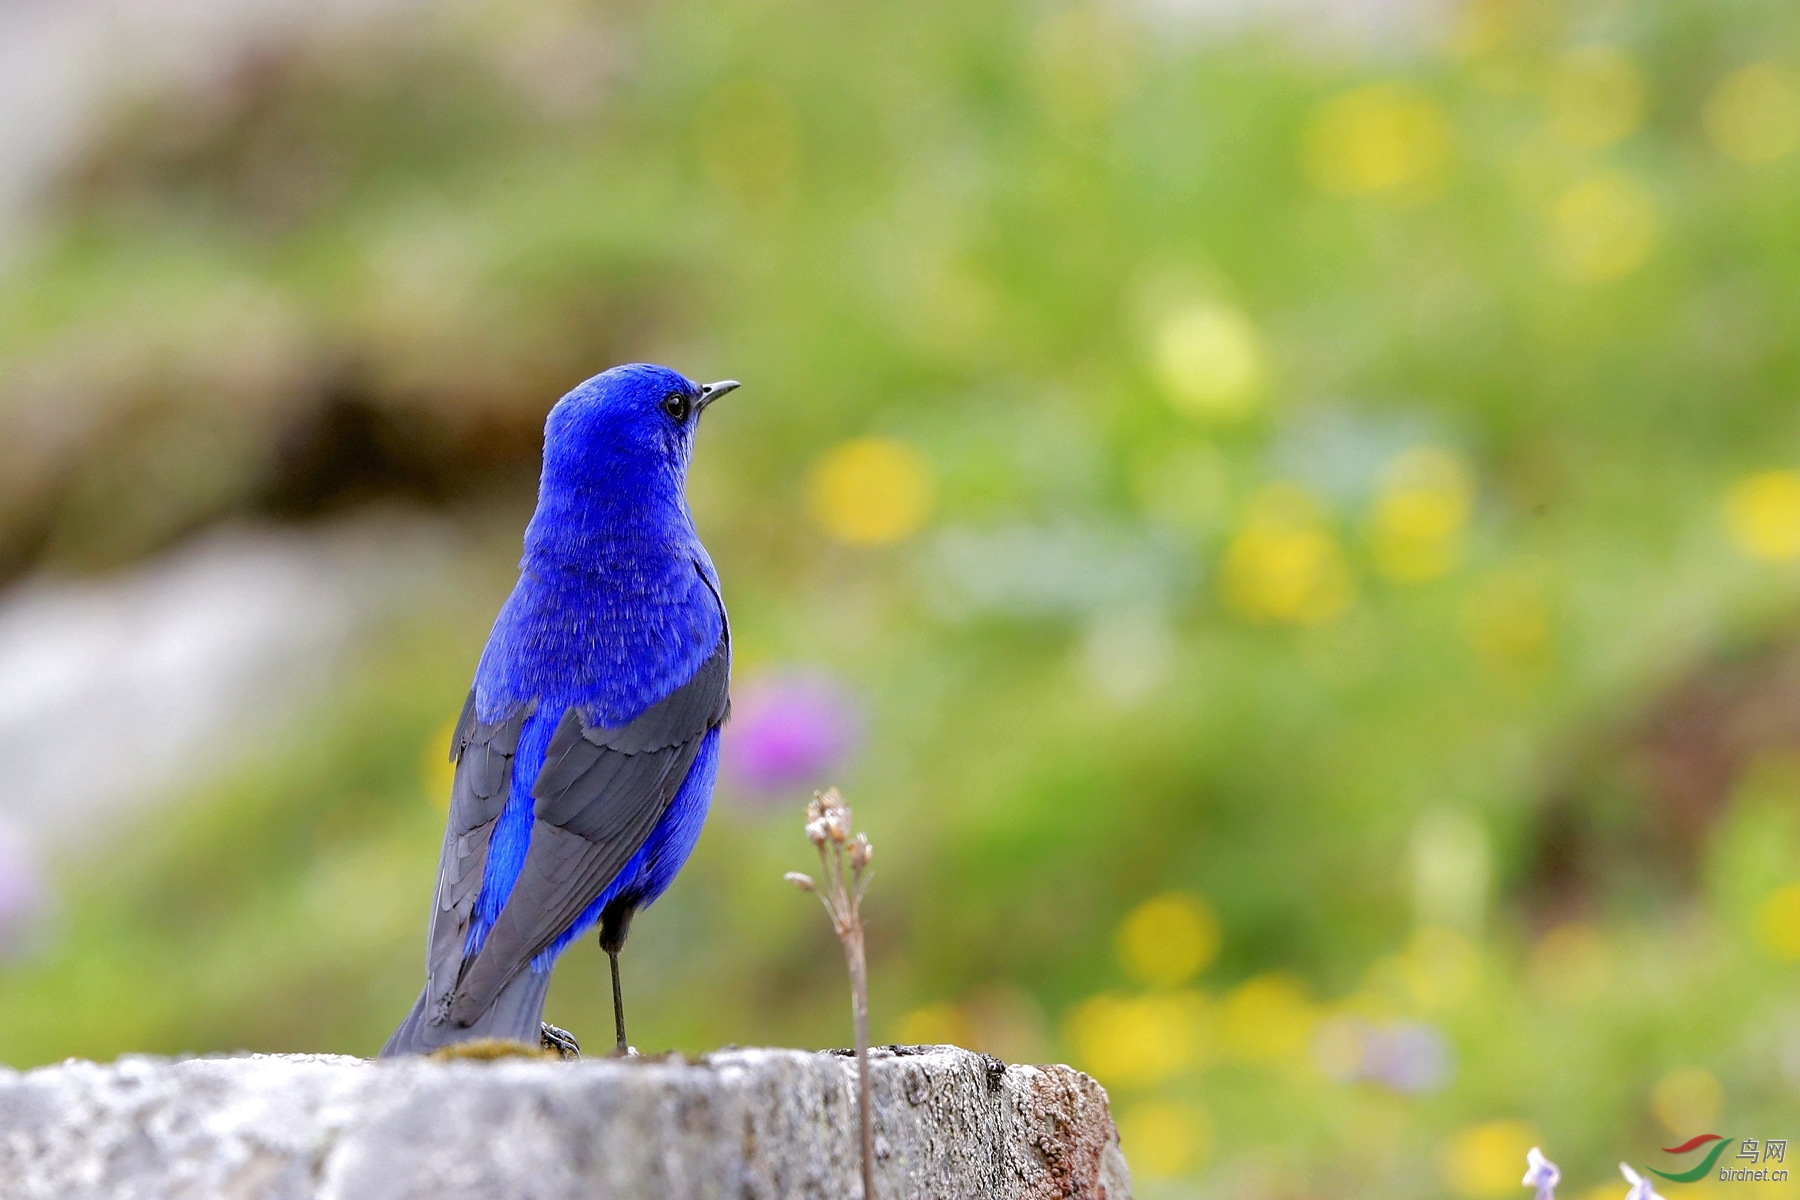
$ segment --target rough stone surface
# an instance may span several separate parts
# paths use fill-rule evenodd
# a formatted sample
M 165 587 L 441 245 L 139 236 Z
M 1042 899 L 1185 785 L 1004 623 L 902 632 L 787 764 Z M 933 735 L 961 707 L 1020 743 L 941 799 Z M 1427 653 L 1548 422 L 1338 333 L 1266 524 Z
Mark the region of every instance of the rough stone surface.
M 854 1061 L 846 1056 L 787 1050 L 730 1050 L 697 1060 L 475 1061 L 371 1061 L 335 1056 L 273 1056 L 172 1060 L 133 1056 L 105 1065 L 76 1060 L 23 1073 L 0 1071 L 0 1194 L 10 1200 L 320 1200 L 855 1200 L 860 1196 L 854 1116 Z M 950 1046 L 877 1050 L 873 1078 L 879 1200 L 1130 1200 L 1129 1179 L 1103 1089 L 1090 1078 L 1065 1066 L 1013 1066 Z

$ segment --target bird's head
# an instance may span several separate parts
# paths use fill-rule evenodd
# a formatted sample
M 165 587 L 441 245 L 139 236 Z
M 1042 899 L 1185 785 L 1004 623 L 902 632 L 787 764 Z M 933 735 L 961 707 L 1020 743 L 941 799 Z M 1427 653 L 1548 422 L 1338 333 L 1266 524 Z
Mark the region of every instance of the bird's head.
M 739 386 L 735 380 L 699 385 L 670 368 L 649 364 L 629 364 L 612 368 L 574 387 L 554 405 L 546 424 L 544 475 L 545 485 L 640 487 L 660 477 L 679 482 L 685 475 L 700 414 L 716 399 Z

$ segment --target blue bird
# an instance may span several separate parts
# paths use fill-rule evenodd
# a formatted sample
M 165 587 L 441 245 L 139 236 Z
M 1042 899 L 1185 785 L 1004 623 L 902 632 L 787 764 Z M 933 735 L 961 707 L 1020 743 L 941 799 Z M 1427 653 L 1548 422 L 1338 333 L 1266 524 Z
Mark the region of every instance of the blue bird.
M 633 914 L 663 893 L 693 850 L 709 805 L 717 768 L 719 731 L 729 712 L 730 636 L 717 573 L 695 530 L 684 492 L 695 431 L 703 410 L 738 383 L 697 384 L 665 367 L 631 363 L 594 376 L 563 396 L 548 415 L 538 505 L 525 533 L 519 580 L 497 617 L 451 743 L 455 777 L 427 940 L 426 985 L 381 1056 L 422 1053 L 472 1039 L 553 1040 L 555 1032 L 540 1022 L 552 969 L 562 950 L 596 924 L 611 966 L 618 1047 L 627 1049 L 618 960 Z

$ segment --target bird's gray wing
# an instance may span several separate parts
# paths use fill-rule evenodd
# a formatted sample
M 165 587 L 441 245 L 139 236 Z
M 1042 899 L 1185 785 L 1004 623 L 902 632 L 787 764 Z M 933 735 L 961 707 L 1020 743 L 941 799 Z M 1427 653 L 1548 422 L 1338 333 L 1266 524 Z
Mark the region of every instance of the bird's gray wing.
M 479 721 L 475 712 L 475 694 L 472 688 L 452 738 L 450 757 L 456 766 L 449 815 L 428 934 L 427 959 L 427 1012 L 445 1012 L 450 994 L 461 973 L 467 935 L 484 874 L 490 835 L 510 793 L 513 762 L 523 725 L 531 710 L 521 705 L 492 723 Z
M 720 640 L 689 681 L 624 726 L 608 729 L 573 707 L 562 716 L 534 785 L 535 817 L 526 859 L 504 907 L 454 995 L 451 1018 L 465 1024 L 478 1018 L 506 983 L 568 928 L 641 848 L 686 778 L 706 734 L 725 720 L 729 709 L 729 633 L 722 622 Z

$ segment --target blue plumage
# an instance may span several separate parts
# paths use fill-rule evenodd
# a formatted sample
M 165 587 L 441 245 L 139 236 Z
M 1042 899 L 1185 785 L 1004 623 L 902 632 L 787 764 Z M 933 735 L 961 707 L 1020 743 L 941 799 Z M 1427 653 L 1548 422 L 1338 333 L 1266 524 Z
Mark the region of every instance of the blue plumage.
M 598 923 L 614 966 L 633 912 L 662 894 L 691 852 L 706 813 L 716 772 L 718 732 L 728 710 L 729 632 L 715 569 L 695 530 L 683 493 L 695 429 L 704 408 L 736 383 L 700 386 L 664 367 L 637 364 L 611 369 L 567 393 L 548 416 L 539 503 L 527 531 L 519 581 L 495 621 L 452 751 L 457 773 L 428 942 L 427 986 L 383 1054 L 418 1052 L 481 1036 L 536 1041 L 548 972 L 565 946 Z

